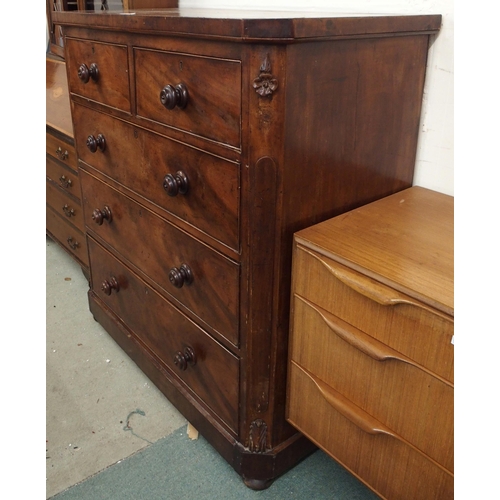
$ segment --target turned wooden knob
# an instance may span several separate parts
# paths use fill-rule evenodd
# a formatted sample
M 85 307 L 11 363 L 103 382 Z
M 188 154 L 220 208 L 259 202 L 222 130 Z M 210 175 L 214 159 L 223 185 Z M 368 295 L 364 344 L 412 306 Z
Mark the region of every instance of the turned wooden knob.
M 183 352 L 179 351 L 175 354 L 174 359 L 174 363 L 179 369 L 183 371 L 187 368 L 188 364 L 195 365 L 196 363 L 196 356 L 193 349 L 190 347 L 186 347 Z
M 104 280 L 101 285 L 101 289 L 106 295 L 110 296 L 113 289 L 117 292 L 118 292 L 120 288 L 117 279 L 114 277 L 110 277 L 109 280 Z
M 95 209 L 92 214 L 92 220 L 98 224 L 98 225 L 102 225 L 102 224 L 105 218 L 108 222 L 112 222 L 112 214 L 110 208 L 107 206 L 103 206 L 105 207 L 101 210 L 99 209 Z
M 186 107 L 188 100 L 188 92 L 187 88 L 184 84 L 180 83 L 177 86 L 167 85 L 160 91 L 160 101 L 163 106 L 170 110 L 174 109 L 176 107 L 181 108 L 181 109 Z
M 78 70 L 78 77 L 82 82 L 86 84 L 91 79 L 96 82 L 97 82 L 99 75 L 99 71 L 96 63 L 92 63 L 88 68 L 86 64 L 81 64 Z
M 87 139 L 87 143 L 86 143 L 88 148 L 92 153 L 96 152 L 98 148 L 103 152 L 105 151 L 106 147 L 106 142 L 104 137 L 102 134 L 98 134 L 97 138 L 92 135 L 89 135 Z
M 163 187 L 169 196 L 173 197 L 177 195 L 178 193 L 185 194 L 187 193 L 189 186 L 188 178 L 184 172 L 179 171 L 174 174 L 167 174 L 164 179 L 163 183 Z
M 190 268 L 187 264 L 182 264 L 179 268 L 175 267 L 170 270 L 169 275 L 169 280 L 175 287 L 180 288 L 185 284 L 188 285 L 193 282 L 193 276 L 192 272 Z

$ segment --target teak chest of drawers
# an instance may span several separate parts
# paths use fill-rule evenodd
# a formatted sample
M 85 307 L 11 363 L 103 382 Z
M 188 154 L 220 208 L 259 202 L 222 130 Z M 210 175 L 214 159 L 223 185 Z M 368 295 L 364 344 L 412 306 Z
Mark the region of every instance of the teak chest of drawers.
M 46 61 L 46 214 L 46 231 L 49 236 L 60 245 L 77 261 L 85 275 L 89 278 L 89 266 L 81 201 L 81 192 L 77 167 L 77 158 L 75 149 L 65 62 L 47 56 Z
M 453 499 L 454 390 L 453 303 L 453 197 L 422 188 L 414 187 L 296 233 L 294 241 L 289 374 L 287 417 L 290 422 L 358 477 L 383 498 L 407 500 Z
M 429 39 L 440 28 L 441 16 L 294 18 L 258 13 L 234 13 L 217 10 L 159 10 L 116 13 L 54 13 L 54 22 L 64 27 L 67 68 L 91 270 L 90 308 L 95 317 L 252 488 L 262 488 L 316 448 L 285 420 L 285 409 L 292 237 L 295 231 L 410 186 L 412 181 Z

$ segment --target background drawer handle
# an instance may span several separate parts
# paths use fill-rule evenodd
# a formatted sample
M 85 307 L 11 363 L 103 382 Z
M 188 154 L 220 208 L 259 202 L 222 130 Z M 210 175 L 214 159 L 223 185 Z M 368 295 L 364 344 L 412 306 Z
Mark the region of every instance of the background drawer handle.
M 67 159 L 69 155 L 69 152 L 66 150 L 63 152 L 62 148 L 59 146 L 55 152 L 58 157 L 63 161 Z
M 184 353 L 180 351 L 177 352 L 174 357 L 174 364 L 182 371 L 186 370 L 189 363 L 193 366 L 196 364 L 196 356 L 194 351 L 192 347 L 187 347 L 184 349 Z
M 62 186 L 66 188 L 70 188 L 72 185 L 72 180 L 65 177 L 67 176 L 63 175 L 59 178 L 59 180 Z
M 89 135 L 87 139 L 87 143 L 86 143 L 88 148 L 92 153 L 96 152 L 98 148 L 103 152 L 105 151 L 106 147 L 106 142 L 104 137 L 102 134 L 98 134 L 97 138 L 92 135 Z
M 99 75 L 99 71 L 96 63 L 91 63 L 90 68 L 85 64 L 81 64 L 78 70 L 78 77 L 82 82 L 87 84 L 91 78 L 95 82 L 97 82 Z
M 174 174 L 167 174 L 164 179 L 163 183 L 163 187 L 169 196 L 174 197 L 179 193 L 186 194 L 189 188 L 189 184 L 188 179 L 185 173 L 181 171 L 179 171 Z
M 193 282 L 193 276 L 192 271 L 187 264 L 182 264 L 179 268 L 175 267 L 170 270 L 169 275 L 169 281 L 176 287 L 181 289 L 184 284 L 188 285 Z
M 73 216 L 75 216 L 75 212 L 73 208 L 70 208 L 66 203 L 62 208 L 63 211 L 65 215 L 69 218 Z
M 118 292 L 120 288 L 119 284 L 116 278 L 112 276 L 108 280 L 104 280 L 101 285 L 101 289 L 107 296 L 111 295 L 111 294 L 114 289 L 117 293 Z
M 74 250 L 76 250 L 80 245 L 77 241 L 72 238 L 71 236 L 67 238 L 67 242 L 70 247 Z
M 105 218 L 109 223 L 112 221 L 112 213 L 109 207 L 107 206 L 103 206 L 105 207 L 101 210 L 99 209 L 95 209 L 92 214 L 92 220 L 99 225 L 102 225 Z
M 170 110 L 174 109 L 176 106 L 182 109 L 186 107 L 188 100 L 188 92 L 187 88 L 184 84 L 180 83 L 175 86 L 175 87 L 169 84 L 162 89 L 160 93 L 160 101 L 163 106 Z

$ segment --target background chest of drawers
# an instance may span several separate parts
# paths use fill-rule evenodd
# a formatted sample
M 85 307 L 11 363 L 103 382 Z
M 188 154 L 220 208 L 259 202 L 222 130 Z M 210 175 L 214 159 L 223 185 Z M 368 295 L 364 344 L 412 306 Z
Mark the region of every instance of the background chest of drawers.
M 46 209 L 46 231 L 49 236 L 63 247 L 80 265 L 85 275 L 89 278 L 89 267 L 86 240 L 84 232 L 83 211 L 81 205 L 79 176 L 77 168 L 77 158 L 75 149 L 67 80 L 65 62 L 47 56 L 46 61 Z
M 297 233 L 295 237 L 293 269 L 292 322 L 290 341 L 288 420 L 385 499 L 453 499 L 454 396 L 453 297 L 453 197 L 414 187 Z
M 246 18 L 220 11 L 164 10 L 121 14 L 54 13 L 54 21 L 64 29 L 67 67 L 91 269 L 90 308 L 95 317 L 252 488 L 263 488 L 315 448 L 285 420 L 285 407 L 292 236 L 295 231 L 411 185 L 429 38 L 439 30 L 440 16 L 314 19 L 266 18 L 262 13 Z

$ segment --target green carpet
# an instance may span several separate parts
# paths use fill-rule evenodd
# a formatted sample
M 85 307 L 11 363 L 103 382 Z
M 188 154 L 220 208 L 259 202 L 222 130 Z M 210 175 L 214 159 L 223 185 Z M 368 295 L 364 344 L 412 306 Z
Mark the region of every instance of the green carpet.
M 141 451 L 67 490 L 52 497 L 55 500 L 144 500 L 191 498 L 216 500 L 233 499 L 243 500 L 250 499 L 274 499 L 278 500 L 299 499 L 373 500 L 378 498 L 353 476 L 320 450 L 316 452 L 274 482 L 266 491 L 253 491 L 246 487 L 239 476 L 202 437 L 193 441 L 186 436 L 186 425 Z

